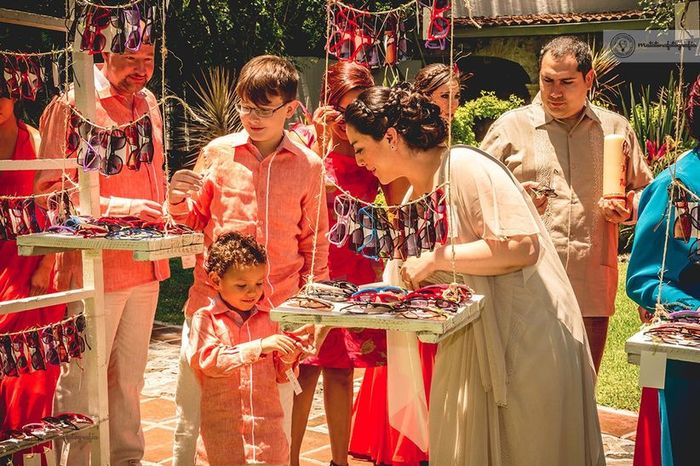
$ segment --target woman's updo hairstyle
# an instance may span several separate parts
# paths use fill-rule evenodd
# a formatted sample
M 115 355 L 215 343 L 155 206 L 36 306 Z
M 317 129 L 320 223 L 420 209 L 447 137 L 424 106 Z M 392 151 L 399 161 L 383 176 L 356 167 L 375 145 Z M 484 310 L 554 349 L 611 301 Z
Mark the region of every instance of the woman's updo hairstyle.
M 362 92 L 355 101 L 348 106 L 345 115 L 346 123 L 352 126 L 359 132 L 370 136 L 375 140 L 379 141 L 383 138 L 387 130 L 393 126 L 411 148 L 427 150 L 435 147 L 447 138 L 447 126 L 440 114 L 440 109 L 421 93 L 414 90 L 410 83 L 400 83 L 392 88 L 376 86 Z

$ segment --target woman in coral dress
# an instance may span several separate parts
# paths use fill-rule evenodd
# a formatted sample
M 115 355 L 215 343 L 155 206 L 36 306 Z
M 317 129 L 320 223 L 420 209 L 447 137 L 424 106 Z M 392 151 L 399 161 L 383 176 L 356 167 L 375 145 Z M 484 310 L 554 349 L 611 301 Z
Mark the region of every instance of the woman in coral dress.
M 52 413 L 53 397 L 59 373 L 59 366 L 46 364 L 46 370 L 36 370 L 13 377 L 7 376 L 0 378 L 0 431 L 20 429 L 26 424 L 38 421 Z M 9 301 L 54 291 L 52 287 L 53 256 L 32 256 L 24 257 L 18 255 L 16 241 L 0 239 L 0 301 Z M 38 131 L 15 117 L 15 102 L 7 97 L 0 97 L 0 160 L 34 160 L 39 140 Z M 29 311 L 0 315 L 0 335 L 22 331 L 60 321 L 64 312 L 63 305 Z M 27 196 L 32 194 L 35 171 L 0 171 L 0 196 Z M 15 454 L 14 464 L 22 464 L 21 454 Z M 44 446 L 38 446 L 33 451 L 42 452 Z M 42 465 L 47 461 L 42 457 Z

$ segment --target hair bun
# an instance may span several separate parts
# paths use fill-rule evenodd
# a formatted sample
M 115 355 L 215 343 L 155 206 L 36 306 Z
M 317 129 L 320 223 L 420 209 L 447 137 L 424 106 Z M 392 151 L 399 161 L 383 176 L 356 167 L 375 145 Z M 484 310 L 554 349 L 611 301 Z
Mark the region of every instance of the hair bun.
M 444 141 L 447 136 L 447 128 L 446 123 L 441 116 L 439 107 L 422 94 L 414 89 L 410 83 L 400 83 L 391 88 L 383 87 L 374 87 L 365 91 L 352 103 L 348 106 L 345 116 L 346 122 L 363 134 L 371 135 L 375 140 L 380 140 L 389 128 L 394 127 L 410 147 L 424 150 L 432 148 Z

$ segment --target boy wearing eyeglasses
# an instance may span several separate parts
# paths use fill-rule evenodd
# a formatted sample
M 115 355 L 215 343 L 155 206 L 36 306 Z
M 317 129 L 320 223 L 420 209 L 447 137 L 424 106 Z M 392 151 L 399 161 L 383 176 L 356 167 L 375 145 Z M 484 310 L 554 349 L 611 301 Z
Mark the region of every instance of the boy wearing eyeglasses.
M 180 170 L 173 175 L 168 194 L 168 208 L 174 219 L 204 232 L 206 248 L 222 234 L 231 231 L 252 235 L 267 249 L 269 266 L 264 278 L 264 298 L 259 305 L 260 310 L 267 312 L 298 292 L 310 273 L 317 280 L 328 279 L 328 243 L 326 237 L 328 220 L 322 176 L 322 161 L 310 150 L 295 144 L 287 136 L 284 126 L 297 107 L 298 72 L 290 62 L 280 57 L 267 55 L 254 58 L 242 68 L 236 88 L 240 101 L 237 107 L 244 130 L 215 139 L 202 149 L 200 158 L 206 161 L 207 168 L 201 173 L 190 170 Z M 182 350 L 176 398 L 178 419 L 174 445 L 174 465 L 192 464 L 199 427 L 201 393 Z M 190 288 L 185 311 L 186 320 L 183 329 L 182 349 L 187 347 L 189 321 L 194 311 L 205 306 L 216 293 L 204 269 L 205 255 L 198 255 L 194 271 L 194 285 Z M 292 394 L 289 384 L 279 386 L 282 405 L 288 415 L 291 410 Z M 287 414 L 285 430 L 290 428 Z

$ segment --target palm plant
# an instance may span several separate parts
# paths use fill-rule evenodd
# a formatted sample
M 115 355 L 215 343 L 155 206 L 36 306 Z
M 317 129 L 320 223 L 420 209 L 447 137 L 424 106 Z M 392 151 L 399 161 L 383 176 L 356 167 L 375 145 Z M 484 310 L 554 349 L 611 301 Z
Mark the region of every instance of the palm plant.
M 592 64 L 594 72 L 594 80 L 593 85 L 589 93 L 589 100 L 601 104 L 606 107 L 612 106 L 612 98 L 619 93 L 618 89 L 621 83 L 618 79 L 619 75 L 613 73 L 619 62 L 608 48 L 598 49 L 594 43 L 592 50 L 593 59 Z
M 649 86 L 642 88 L 638 101 L 630 84 L 630 104 L 628 108 L 623 99 L 623 112 L 629 120 L 638 140 L 646 154 L 647 162 L 652 170 L 656 174 L 663 169 L 676 158 L 677 152 L 691 147 L 692 143 L 685 124 L 685 114 L 682 110 L 685 106 L 683 91 L 677 81 L 675 74 L 671 73 L 667 85 L 659 90 L 655 101 Z
M 208 69 L 203 75 L 202 80 L 195 80 L 194 85 L 189 85 L 196 98 L 196 104 L 192 105 L 193 119 L 181 128 L 181 147 L 190 153 L 190 164 L 195 160 L 201 148 L 214 139 L 241 130 L 241 125 L 239 115 L 235 108 L 236 100 L 235 88 L 236 80 L 235 74 L 223 67 L 217 66 Z

